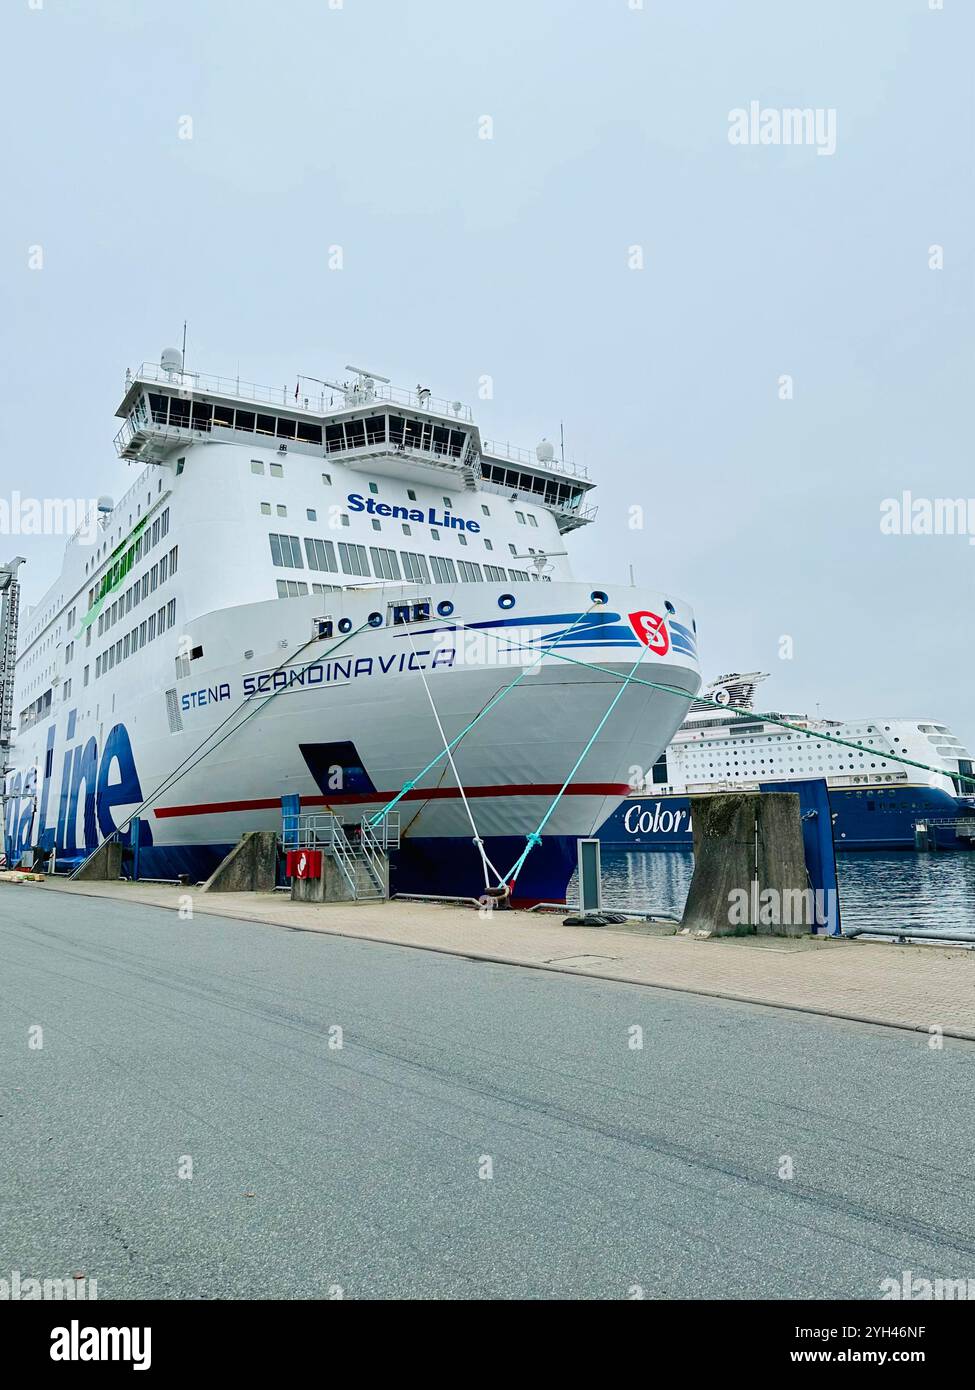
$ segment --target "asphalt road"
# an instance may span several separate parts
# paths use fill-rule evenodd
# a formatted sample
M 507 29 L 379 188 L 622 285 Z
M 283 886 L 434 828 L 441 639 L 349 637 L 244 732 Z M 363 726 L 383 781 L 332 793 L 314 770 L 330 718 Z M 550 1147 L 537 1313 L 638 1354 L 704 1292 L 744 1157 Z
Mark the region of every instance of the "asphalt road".
M 975 1045 L 949 1041 L 937 1052 L 920 1036 L 772 1010 L 200 915 L 188 922 L 157 909 L 0 886 L 0 1277 L 95 1276 L 101 1298 L 348 1297 L 560 1298 L 877 1297 L 887 1276 L 975 1277 Z M 632 1026 L 643 1028 L 643 1049 L 630 1047 Z

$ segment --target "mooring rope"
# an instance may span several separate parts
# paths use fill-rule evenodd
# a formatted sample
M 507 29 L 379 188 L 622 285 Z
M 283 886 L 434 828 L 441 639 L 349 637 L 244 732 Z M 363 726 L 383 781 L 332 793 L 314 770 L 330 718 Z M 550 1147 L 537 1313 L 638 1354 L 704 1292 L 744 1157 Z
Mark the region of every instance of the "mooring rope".
M 448 749 L 453 750 L 472 729 L 536 667 L 558 642 L 567 637 L 598 605 L 593 603 L 549 646 L 540 650 L 536 658 L 504 689 L 497 692 L 458 735 L 449 742 Z M 390 813 L 402 798 L 415 788 L 417 783 L 447 755 L 446 749 L 431 760 L 419 773 L 405 782 L 396 796 L 369 819 L 370 826 L 375 826 Z M 451 626 L 470 631 L 479 636 L 488 634 L 452 616 Z M 526 650 L 532 650 L 524 644 L 508 644 Z
M 739 719 L 757 720 L 771 723 L 807 738 L 826 741 L 877 757 L 881 757 L 941 776 L 953 775 L 975 787 L 975 775 L 960 773 L 950 774 L 944 769 L 915 760 L 895 751 L 881 750 L 819 730 L 805 729 L 773 713 L 757 711 L 751 708 L 735 709 L 722 705 L 719 701 L 700 695 L 691 695 L 684 689 L 634 676 L 631 678 L 634 683 L 714 708 L 726 715 Z M 561 652 L 553 652 L 557 660 L 602 673 L 618 679 L 631 679 L 621 677 L 620 673 L 608 667 L 569 656 Z M 524 644 L 515 642 L 496 633 L 486 633 L 497 642 L 503 642 L 508 646 L 532 650 Z
M 449 744 L 427 680 L 425 671 L 421 665 L 419 672 L 444 748 L 444 752 L 449 762 L 472 830 L 473 842 L 481 857 L 485 889 L 492 889 L 489 871 L 494 874 L 495 882 L 494 887 L 503 887 L 505 881 L 487 854 L 484 843 L 477 826 Z M 414 656 L 416 651 L 412 633 L 408 628 L 407 633 Z
M 635 672 L 649 650 L 648 646 L 644 645 L 637 659 L 597 725 L 558 792 L 552 801 L 535 830 L 526 836 L 526 846 L 506 876 L 509 891 L 513 891 L 515 881 L 532 849 L 540 842 L 542 832 L 576 773 L 583 762 L 628 686 L 635 677 Z

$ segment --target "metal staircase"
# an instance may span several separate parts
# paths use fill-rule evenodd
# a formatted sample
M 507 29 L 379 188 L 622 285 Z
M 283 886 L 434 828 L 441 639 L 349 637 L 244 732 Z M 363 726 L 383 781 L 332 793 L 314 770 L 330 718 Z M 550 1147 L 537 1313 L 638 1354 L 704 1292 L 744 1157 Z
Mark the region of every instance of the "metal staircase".
M 287 850 L 314 849 L 327 855 L 337 870 L 350 898 L 355 901 L 381 901 L 389 898 L 389 852 L 400 845 L 399 812 L 392 812 L 376 827 L 371 827 L 367 817 L 358 823 L 344 823 L 334 812 L 326 811 L 285 816 L 283 846 Z

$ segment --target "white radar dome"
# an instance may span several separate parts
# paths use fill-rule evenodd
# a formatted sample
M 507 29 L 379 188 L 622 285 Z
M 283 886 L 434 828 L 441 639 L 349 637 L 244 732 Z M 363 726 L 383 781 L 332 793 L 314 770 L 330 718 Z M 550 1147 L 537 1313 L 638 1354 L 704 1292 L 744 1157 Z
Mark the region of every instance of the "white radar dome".
M 547 439 L 543 438 L 536 448 L 536 458 L 541 463 L 549 463 L 553 461 L 554 457 L 554 447 Z
M 105 514 L 110 513 L 114 510 L 114 502 L 111 496 L 103 495 L 98 498 L 97 503 L 97 510 L 101 513 Z
M 171 348 L 165 348 L 161 355 L 161 365 L 164 370 L 171 373 L 181 373 L 183 364 L 182 354 L 179 349 Z

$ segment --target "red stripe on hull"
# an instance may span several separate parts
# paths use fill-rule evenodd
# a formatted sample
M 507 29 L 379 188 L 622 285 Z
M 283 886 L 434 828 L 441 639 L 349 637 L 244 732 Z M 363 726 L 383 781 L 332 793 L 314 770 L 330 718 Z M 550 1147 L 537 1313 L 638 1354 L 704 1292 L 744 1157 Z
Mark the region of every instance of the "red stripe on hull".
M 154 814 L 158 819 L 239 812 L 280 809 L 282 800 L 278 797 L 155 808 Z M 556 796 L 561 790 L 560 784 L 524 784 L 520 785 L 468 787 L 464 789 L 467 798 L 531 796 Z M 333 796 L 301 796 L 301 807 L 326 807 L 338 805 L 385 803 L 393 799 L 396 792 L 374 792 L 370 793 L 340 793 Z M 628 784 L 585 783 L 572 785 L 565 789 L 564 795 L 585 796 L 627 796 L 631 790 Z M 405 793 L 403 800 L 420 801 L 459 798 L 460 792 L 457 787 L 438 787 L 425 790 L 415 788 Z

